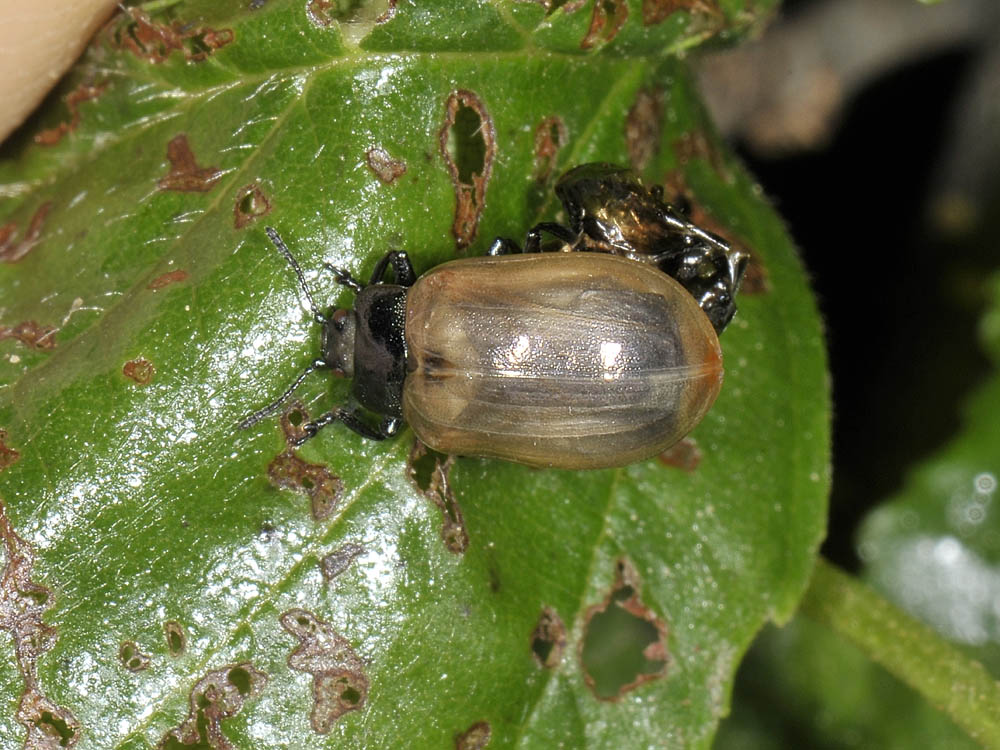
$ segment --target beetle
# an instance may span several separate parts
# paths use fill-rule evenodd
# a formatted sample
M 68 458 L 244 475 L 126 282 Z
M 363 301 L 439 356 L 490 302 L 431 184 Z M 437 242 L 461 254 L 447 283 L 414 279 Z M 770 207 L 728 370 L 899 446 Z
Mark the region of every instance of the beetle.
M 554 189 L 567 215 L 568 226 L 554 222 L 541 222 L 527 232 L 523 252 L 541 252 L 543 232 L 561 241 L 565 250 L 606 252 L 653 264 L 678 281 L 694 297 L 720 334 L 736 313 L 735 296 L 747 265 L 748 255 L 734 249 L 722 238 L 689 222 L 678 209 L 664 201 L 662 186 L 647 189 L 636 174 L 628 169 L 608 163 L 589 163 L 572 168 L 558 179 Z M 498 237 L 487 254 L 498 255 L 522 251 L 514 241 Z
M 396 434 L 405 420 L 423 443 L 442 453 L 491 457 L 539 467 L 586 469 L 624 465 L 653 456 L 679 440 L 702 419 L 720 391 L 723 369 L 717 333 L 695 299 L 675 280 L 649 264 L 601 253 L 512 253 L 455 260 L 433 268 L 418 278 L 405 252 L 389 252 L 376 264 L 368 284 L 363 285 L 346 270 L 327 264 L 337 282 L 356 293 L 352 309 L 318 310 L 298 263 L 273 227 L 265 231 L 294 270 L 317 323 L 321 326 L 321 353 L 276 401 L 244 419 L 239 426 L 246 429 L 277 410 L 309 373 L 322 368 L 352 379 L 351 404 L 336 408 L 303 425 L 302 442 L 338 420 L 365 438 L 380 440 Z M 361 409 L 382 416 L 379 425 L 371 424 Z M 392 284 L 384 278 L 390 267 L 395 275 Z

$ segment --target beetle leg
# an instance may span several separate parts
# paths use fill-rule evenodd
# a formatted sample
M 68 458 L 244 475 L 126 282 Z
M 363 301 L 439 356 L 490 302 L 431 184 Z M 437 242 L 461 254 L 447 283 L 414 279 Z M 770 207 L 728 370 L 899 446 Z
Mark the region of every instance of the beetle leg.
M 401 418 L 397 417 L 388 417 L 379 426 L 384 438 L 394 437 L 398 432 L 403 423 Z
M 357 294 L 365 287 L 358 281 L 345 269 L 333 265 L 329 263 L 324 263 L 324 267 L 331 271 L 334 275 L 336 281 L 340 284 L 347 287 Z
M 400 422 L 399 418 L 389 418 L 378 428 L 373 428 L 360 417 L 355 410 L 338 407 L 303 425 L 304 435 L 293 443 L 298 446 L 314 436 L 323 428 L 335 422 L 342 422 L 347 427 L 359 435 L 367 439 L 379 441 L 391 436 L 398 430 L 398 424 L 393 428 L 390 422 Z M 386 431 L 388 426 L 391 432 Z
M 534 253 L 541 252 L 541 236 L 544 231 L 564 242 L 571 245 L 575 243 L 578 238 L 578 234 L 566 226 L 553 222 L 543 222 L 536 225 L 529 230 L 526 236 L 524 250 L 525 253 Z
M 508 238 L 501 237 L 497 237 L 490 246 L 487 252 L 487 256 L 497 256 L 522 253 L 522 249 L 515 241 Z
M 395 276 L 396 284 L 403 286 L 412 286 L 417 277 L 406 252 L 400 251 L 391 251 L 382 257 L 374 268 L 369 284 L 376 284 L 381 282 L 387 268 L 391 263 Z
M 318 369 L 322 369 L 327 367 L 326 362 L 320 358 L 312 362 L 296 379 L 292 385 L 277 399 L 267 406 L 245 417 L 238 425 L 238 429 L 247 429 L 276 411 L 294 392 L 308 375 Z

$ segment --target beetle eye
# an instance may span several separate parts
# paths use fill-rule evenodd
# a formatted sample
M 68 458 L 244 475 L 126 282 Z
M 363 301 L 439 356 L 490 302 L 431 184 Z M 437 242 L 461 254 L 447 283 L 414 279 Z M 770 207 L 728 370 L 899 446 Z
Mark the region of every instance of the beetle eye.
M 339 309 L 334 314 L 331 319 L 335 329 L 343 332 L 349 312 L 345 309 Z
M 700 278 L 707 281 L 712 278 L 716 271 L 715 266 L 710 260 L 705 260 L 698 264 L 697 273 Z

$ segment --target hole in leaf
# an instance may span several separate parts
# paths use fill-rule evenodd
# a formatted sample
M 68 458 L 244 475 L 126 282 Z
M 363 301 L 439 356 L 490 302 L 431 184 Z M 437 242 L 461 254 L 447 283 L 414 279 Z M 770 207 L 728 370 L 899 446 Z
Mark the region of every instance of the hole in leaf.
M 429 449 L 419 440 L 415 440 L 407 462 L 407 473 L 410 479 L 425 496 L 432 500 L 442 513 L 443 519 L 441 534 L 447 548 L 455 554 L 463 554 L 468 547 L 469 539 L 463 514 L 450 481 L 450 473 L 455 461 L 453 456 L 444 456 Z
M 467 247 L 474 241 L 484 204 L 486 189 L 491 175 L 496 149 L 496 135 L 493 122 L 481 99 L 472 91 L 458 90 L 450 95 L 446 104 L 446 118 L 439 137 L 441 151 L 451 176 L 456 195 L 456 208 L 452 231 L 459 249 Z
M 482 134 L 482 118 L 476 110 L 468 106 L 460 105 L 455 114 L 454 124 L 448 129 L 447 149 L 457 169 L 459 182 L 471 184 L 474 175 L 482 174 L 485 162 L 486 144 Z
M 237 689 L 241 696 L 245 696 L 249 695 L 252 689 L 252 684 L 251 675 L 243 667 L 235 667 L 228 672 L 227 677 L 228 681 Z
M 669 659 L 666 644 L 666 626 L 640 600 L 638 588 L 638 576 L 628 561 L 619 561 L 616 585 L 603 604 L 589 608 L 580 655 L 587 683 L 600 700 L 615 700 L 644 682 L 664 676 Z
M 248 225 L 257 219 L 269 213 L 271 209 L 271 204 L 257 183 L 244 186 L 239 192 L 234 207 L 234 226 L 238 229 Z
M 125 668 L 132 672 L 139 672 L 147 669 L 150 665 L 150 657 L 141 651 L 136 643 L 132 641 L 126 641 L 121 644 L 119 651 L 119 658 Z
M 545 607 L 532 634 L 531 646 L 533 655 L 540 667 L 547 668 L 554 668 L 559 664 L 566 644 L 566 635 L 565 626 L 558 614 L 551 607 Z
M 169 621 L 164 624 L 164 632 L 167 643 L 168 651 L 172 657 L 177 657 L 184 653 L 186 649 L 186 634 L 181 624 L 176 621 Z
M 68 747 L 74 739 L 76 735 L 75 731 L 65 720 L 49 711 L 43 711 L 40 716 L 35 722 L 36 727 L 42 732 L 56 740 L 61 747 Z
M 346 684 L 340 695 L 341 700 L 352 705 L 356 705 L 361 701 L 362 696 L 359 690 L 349 684 Z M 346 683 L 346 679 L 341 681 Z

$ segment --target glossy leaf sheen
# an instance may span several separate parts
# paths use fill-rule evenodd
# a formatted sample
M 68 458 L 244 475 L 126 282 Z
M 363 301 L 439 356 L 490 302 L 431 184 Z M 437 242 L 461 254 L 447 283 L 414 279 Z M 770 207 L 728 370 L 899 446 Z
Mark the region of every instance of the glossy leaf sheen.
M 391 22 L 372 26 L 379 9 L 359 11 L 356 23 L 319 27 L 300 3 L 203 3 L 173 5 L 154 20 L 234 30 L 235 41 L 196 63 L 175 52 L 165 63 L 149 63 L 99 38 L 59 93 L 84 82 L 106 86 L 98 98 L 80 104 L 80 125 L 52 147 L 32 145 L 30 135 L 68 117 L 57 97 L 5 147 L 0 168 L 0 222 L 25 227 L 41 203 L 52 201 L 37 244 L 20 262 L 0 265 L 0 326 L 28 320 L 58 327 L 54 350 L 34 350 L 11 338 L 0 340 L 0 426 L 21 458 L 0 472 L 0 494 L 15 530 L 37 553 L 33 577 L 55 593 L 45 617 L 59 637 L 38 663 L 41 690 L 82 724 L 78 748 L 151 748 L 188 716 L 189 690 L 210 671 L 246 661 L 269 679 L 222 728 L 235 747 L 447 747 L 479 721 L 490 724 L 490 748 L 706 746 L 727 706 L 733 672 L 750 639 L 766 620 L 788 618 L 805 584 L 823 527 L 828 476 L 828 402 L 820 328 L 800 266 L 778 220 L 748 178 L 716 146 L 682 65 L 665 55 L 712 34 L 739 31 L 753 20 L 742 2 L 722 2 L 718 18 L 680 12 L 647 27 L 638 1 L 616 37 L 581 51 L 594 8 L 547 12 L 537 3 L 402 3 Z M 727 378 L 716 406 L 693 434 L 703 458 L 691 473 L 652 460 L 613 472 L 545 472 L 495 461 L 459 457 L 449 475 L 470 541 L 464 555 L 453 554 L 441 540 L 442 513 L 405 475 L 412 433 L 376 445 L 334 426 L 299 451 L 343 480 L 344 495 L 328 520 L 313 521 L 307 498 L 268 483 L 267 464 L 285 448 L 276 417 L 237 433 L 238 420 L 279 393 L 317 353 L 317 336 L 290 271 L 268 242 L 262 225 L 274 225 L 297 254 L 321 303 L 350 303 L 321 264 L 343 265 L 363 279 L 385 250 L 406 248 L 419 272 L 459 254 L 452 233 L 456 195 L 438 142 L 450 93 L 473 91 L 495 123 L 496 154 L 477 237 L 466 253 L 479 255 L 497 233 L 520 238 L 533 222 L 557 217 L 550 181 L 569 166 L 598 159 L 628 164 L 625 120 L 640 91 L 662 90 L 663 126 L 643 175 L 653 182 L 682 177 L 700 206 L 749 246 L 769 277 L 769 292 L 742 296 L 739 316 L 722 338 Z M 667 630 L 668 672 L 609 702 L 595 699 L 579 660 L 588 610 L 609 597 L 622 559 L 634 568 L 639 600 Z M 298 641 L 278 622 L 282 612 L 306 609 L 346 639 L 363 663 L 370 687 L 364 708 L 341 716 L 324 737 L 310 729 L 312 677 L 286 663 Z M 167 143 L 184 133 L 198 168 L 219 170 L 207 192 L 165 191 Z M 25 730 L 13 716 L 24 683 L 11 657 L 0 660 L 0 750 L 21 747 Z M 543 670 L 532 656 L 532 633 L 545 606 L 565 623 L 567 644 L 558 666 Z M 557 115 L 567 133 L 548 183 L 537 182 L 536 127 Z M 315 415 L 344 399 L 347 384 L 316 375 L 299 394 Z M 405 174 L 386 185 L 365 163 L 374 146 L 407 165 Z M 347 543 L 363 549 L 337 578 L 324 582 L 319 560 Z M 257 186 L 270 212 L 237 228 L 234 206 L 250 207 L 246 186 Z M 150 669 L 130 673 L 118 659 L 124 641 L 151 657 Z M 169 620 L 185 628 L 187 649 L 172 657 L 162 630 Z M 154 368 L 146 386 L 122 374 L 125 363 L 142 359 Z M 685 133 L 708 147 L 693 155 L 679 146 Z
M 1000 595 L 1000 514 L 997 509 L 1000 485 L 1000 433 L 997 429 L 997 416 L 1000 412 L 1000 378 L 995 370 L 970 398 L 963 411 L 963 427 L 953 439 L 909 476 L 904 489 L 867 519 L 859 539 L 859 553 L 867 564 L 866 575 L 886 596 L 976 656 L 995 675 L 1000 675 L 1000 613 L 995 605 Z M 982 322 L 983 344 L 995 364 L 1000 361 L 1000 276 L 992 280 L 992 304 Z

